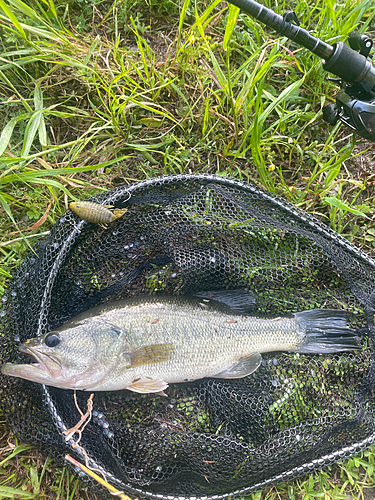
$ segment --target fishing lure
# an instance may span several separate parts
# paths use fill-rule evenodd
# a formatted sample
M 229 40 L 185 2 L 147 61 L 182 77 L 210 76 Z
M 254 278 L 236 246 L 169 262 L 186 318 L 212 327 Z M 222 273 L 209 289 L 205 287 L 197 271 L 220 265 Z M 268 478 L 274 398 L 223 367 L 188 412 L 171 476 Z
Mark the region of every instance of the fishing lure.
M 94 202 L 86 201 L 81 201 L 79 202 L 71 202 L 69 205 L 70 209 L 81 218 L 89 222 L 103 225 L 112 222 L 120 217 L 125 214 L 128 208 L 118 209 L 110 205 L 102 205 Z

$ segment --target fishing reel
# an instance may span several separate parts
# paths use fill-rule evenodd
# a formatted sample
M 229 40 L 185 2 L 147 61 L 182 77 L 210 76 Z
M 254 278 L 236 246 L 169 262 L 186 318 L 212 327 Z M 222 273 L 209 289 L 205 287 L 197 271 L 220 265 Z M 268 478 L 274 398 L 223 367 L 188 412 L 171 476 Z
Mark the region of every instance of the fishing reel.
M 341 88 L 336 96 L 336 103 L 327 105 L 323 111 L 323 119 L 334 126 L 339 120 L 364 138 L 375 142 L 375 69 L 372 63 L 367 59 L 374 42 L 366 35 L 362 35 L 356 31 L 349 34 L 349 45 L 353 52 L 348 51 L 349 57 L 348 64 L 355 63 L 358 56 L 362 55 L 365 59 L 359 57 L 359 61 L 363 64 L 363 68 L 359 67 L 354 75 L 348 74 L 348 68 L 340 69 L 341 79 L 330 79 L 339 83 Z M 329 62 L 323 65 L 324 69 L 328 70 L 335 74 L 339 73 L 335 67 L 334 54 Z M 351 78 L 351 84 L 346 80 Z M 345 44 L 341 45 L 349 49 Z
M 306 48 L 324 60 L 323 68 L 339 78 L 330 80 L 337 82 L 341 87 L 336 96 L 336 103 L 327 105 L 323 111 L 323 119 L 332 125 L 336 124 L 339 120 L 362 137 L 371 141 L 375 141 L 375 67 L 368 57 L 374 42 L 366 35 L 362 35 L 355 31 L 349 35 L 349 46 L 339 42 L 331 46 L 301 27 L 294 12 L 288 11 L 282 16 L 252 0 L 228 0 L 254 18 L 300 45 Z

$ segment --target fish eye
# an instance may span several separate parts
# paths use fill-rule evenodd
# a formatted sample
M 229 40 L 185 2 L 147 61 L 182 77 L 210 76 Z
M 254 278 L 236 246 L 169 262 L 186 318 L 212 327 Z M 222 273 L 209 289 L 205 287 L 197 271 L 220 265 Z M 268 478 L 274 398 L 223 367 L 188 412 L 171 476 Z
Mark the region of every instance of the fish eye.
M 51 332 L 51 333 L 47 335 L 44 341 L 44 342 L 47 346 L 51 348 L 57 346 L 60 342 L 60 337 L 55 333 Z

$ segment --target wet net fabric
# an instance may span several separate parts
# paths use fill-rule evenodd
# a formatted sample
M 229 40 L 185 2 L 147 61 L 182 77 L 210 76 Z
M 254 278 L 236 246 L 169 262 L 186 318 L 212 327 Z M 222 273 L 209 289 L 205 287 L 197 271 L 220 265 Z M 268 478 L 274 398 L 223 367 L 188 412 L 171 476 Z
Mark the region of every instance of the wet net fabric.
M 181 175 L 148 180 L 112 190 L 93 199 L 99 203 L 127 209 L 125 215 L 104 227 L 86 222 L 69 210 L 28 256 L 14 276 L 1 302 L 1 362 L 26 362 L 17 349 L 19 343 L 58 327 L 74 316 L 98 304 L 144 293 L 182 294 L 210 290 L 249 289 L 254 297 L 254 314 L 277 316 L 317 308 L 334 308 L 350 312 L 350 325 L 362 332 L 363 350 L 341 354 L 319 355 L 276 353 L 264 355 L 261 367 L 253 375 L 237 380 L 205 379 L 185 384 L 171 384 L 165 397 L 152 394 L 141 395 L 126 391 L 95 393 L 93 418 L 83 432 L 80 446 L 85 450 L 90 466 L 102 470 L 109 482 L 132 497 L 169 498 L 211 497 L 224 498 L 231 494 L 239 496 L 314 470 L 354 454 L 375 442 L 375 409 L 373 352 L 375 293 L 375 263 L 344 239 L 299 209 L 255 186 L 217 176 L 199 175 Z M 23 441 L 34 444 L 63 463 L 66 452 L 84 463 L 84 452 L 72 446 L 76 437 L 67 442 L 62 432 L 77 423 L 80 417 L 71 392 L 10 377 L 1 376 L 0 394 L 2 409 L 11 428 Z M 77 392 L 79 406 L 85 411 L 89 392 Z M 108 495 L 92 484 L 101 497 Z

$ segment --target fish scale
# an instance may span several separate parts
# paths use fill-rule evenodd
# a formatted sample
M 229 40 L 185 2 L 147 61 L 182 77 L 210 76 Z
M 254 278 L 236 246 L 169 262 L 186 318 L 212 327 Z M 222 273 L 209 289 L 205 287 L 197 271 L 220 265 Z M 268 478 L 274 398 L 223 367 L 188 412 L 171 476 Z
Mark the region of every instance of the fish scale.
M 253 352 L 276 350 L 293 350 L 297 348 L 304 335 L 298 330 L 296 322 L 292 319 L 286 318 L 275 321 L 239 316 L 231 316 L 217 311 L 211 307 L 207 310 L 200 311 L 195 308 L 184 310 L 185 303 L 181 308 L 175 306 L 172 311 L 166 310 L 163 306 L 155 312 L 158 320 L 157 324 L 152 324 L 152 320 L 148 321 L 147 313 L 140 313 L 135 316 L 124 314 L 118 318 L 118 323 L 124 331 L 128 331 L 130 349 L 135 349 L 141 343 L 148 345 L 164 343 L 172 343 L 175 347 L 175 351 L 168 360 L 163 363 L 155 363 L 147 367 L 147 376 L 157 379 L 167 380 L 171 383 L 194 380 L 215 375 L 226 367 L 230 367 L 240 359 Z M 120 364 L 102 384 L 114 383 L 124 371 L 124 367 Z M 145 379 L 142 367 L 128 368 L 128 374 L 135 379 L 140 378 Z M 271 334 L 273 341 L 271 345 L 267 338 Z M 229 323 L 232 319 L 236 323 Z

